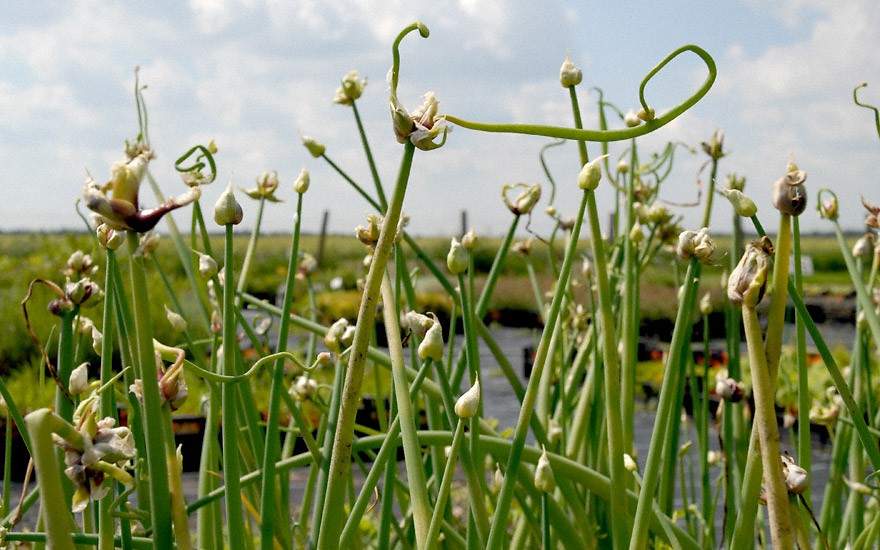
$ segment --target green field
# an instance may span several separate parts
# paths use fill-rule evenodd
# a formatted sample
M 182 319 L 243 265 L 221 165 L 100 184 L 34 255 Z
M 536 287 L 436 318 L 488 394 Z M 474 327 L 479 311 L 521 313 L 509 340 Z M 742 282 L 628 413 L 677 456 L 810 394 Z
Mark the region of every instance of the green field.
M 39 351 L 27 333 L 20 305 L 32 280 L 40 278 L 63 283 L 62 271 L 69 254 L 78 249 L 91 254 L 99 266 L 103 264 L 100 251 L 89 235 L 72 233 L 0 233 L 0 305 L 4 321 L 0 350 L 0 371 L 5 373 L 39 362 Z M 326 289 L 318 294 L 319 319 L 327 324 L 340 317 L 355 318 L 359 296 L 356 281 L 366 273 L 362 263 L 367 249 L 352 236 L 332 235 L 327 237 L 322 262 L 312 279 L 318 289 Z M 247 292 L 272 301 L 285 276 L 290 237 L 281 233 L 260 236 L 252 265 L 256 267 L 250 275 Z M 803 252 L 811 256 L 816 272 L 805 280 L 807 293 L 835 292 L 847 293 L 851 287 L 836 241 L 831 236 L 808 236 L 803 239 Z M 671 318 L 675 315 L 675 284 L 670 256 L 661 254 L 643 279 L 641 309 L 645 320 Z M 538 314 L 525 263 L 520 255 L 510 254 L 494 295 L 490 309 Z M 165 286 L 156 266 L 162 266 L 162 273 L 174 289 L 187 289 L 184 273 L 171 240 L 163 237 L 151 267 L 151 285 L 158 290 Z M 51 346 L 53 320 L 45 308 L 53 296 L 43 285 L 37 285 L 29 305 L 34 332 Z M 449 309 L 450 301 L 438 288 L 423 265 L 414 262 L 409 268 L 418 268 L 421 274 L 418 294 L 427 310 Z M 536 242 L 532 253 L 540 289 L 547 292 L 554 278 L 549 266 L 547 247 Z M 501 242 L 501 238 L 481 238 L 475 254 L 475 267 L 484 276 Z M 417 238 L 426 253 L 440 266 L 444 265 L 448 244 L 448 237 Z M 161 299 L 154 301 L 152 314 L 157 335 L 172 341 L 173 336 L 165 320 L 164 305 Z M 720 285 L 721 267 L 708 267 L 704 274 L 704 286 L 712 293 L 713 301 L 720 304 L 722 293 Z M 318 255 L 318 236 L 304 234 L 300 249 L 313 255 Z M 308 308 L 305 287 L 299 284 L 295 307 L 301 310 Z M 248 235 L 239 235 L 235 250 L 238 255 L 244 255 Z M 329 291 L 331 280 L 341 278 L 343 291 Z M 721 252 L 729 248 L 729 240 L 722 236 L 717 239 Z M 221 249 L 221 237 L 215 237 L 214 249 Z M 236 268 L 241 267 L 241 256 L 236 258 Z M 95 279 L 103 280 L 103 268 Z M 588 249 L 588 242 L 583 241 L 581 249 Z

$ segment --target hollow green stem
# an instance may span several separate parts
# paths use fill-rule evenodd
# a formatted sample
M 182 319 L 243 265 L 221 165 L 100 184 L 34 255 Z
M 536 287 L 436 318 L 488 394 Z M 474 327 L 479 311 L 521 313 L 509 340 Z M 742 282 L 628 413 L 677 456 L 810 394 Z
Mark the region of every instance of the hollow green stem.
M 516 481 L 517 472 L 520 466 L 527 433 L 537 397 L 538 389 L 547 358 L 552 330 L 557 322 L 564 293 L 558 290 L 553 297 L 543 333 L 538 347 L 532 373 L 524 397 L 516 427 L 511 451 L 505 471 L 505 478 L 498 500 L 486 548 L 497 549 L 503 545 L 503 536 L 507 529 L 508 518 Z M 587 191 L 583 194 L 578 215 L 564 259 L 557 288 L 561 289 L 569 278 L 573 259 L 576 254 L 576 248 L 580 229 L 591 191 Z
M 403 443 L 407 477 L 410 489 L 411 503 L 418 548 L 425 548 L 429 541 L 427 537 L 432 515 L 421 457 L 421 448 L 417 440 L 415 418 L 412 401 L 407 390 L 408 385 L 404 368 L 404 359 L 398 323 L 399 318 L 394 295 L 389 277 L 385 275 L 381 288 L 384 307 L 383 312 L 386 330 L 392 362 L 392 373 L 396 389 L 398 411 L 401 421 L 401 432 Z
M 222 431 L 222 449 L 228 544 L 229 548 L 246 548 L 245 528 L 242 513 L 238 435 L 239 427 L 236 406 L 238 399 L 238 387 L 234 384 L 224 384 L 221 389 Z M 228 377 L 236 374 L 235 362 L 237 353 L 235 334 L 236 323 L 234 314 L 235 306 L 233 286 L 234 277 L 233 224 L 226 224 L 225 231 L 223 305 L 223 358 L 222 373 Z
M 129 230 L 127 236 L 131 259 L 131 274 L 136 351 L 133 355 L 136 362 L 136 372 L 142 381 L 143 409 L 147 462 L 149 473 L 150 518 L 153 529 L 156 548 L 170 548 L 172 544 L 172 529 L 171 508 L 165 443 L 166 439 L 158 383 L 158 374 L 152 344 L 149 294 L 147 287 L 143 255 L 139 252 L 138 234 Z
M 373 179 L 376 187 L 377 195 L 382 212 L 387 208 L 387 202 L 382 185 L 369 144 L 358 110 L 356 101 L 352 101 L 351 105 L 361 139 Z
M 803 493 L 805 499 L 809 503 L 811 493 L 810 484 L 812 475 L 811 460 L 811 442 L 809 412 L 811 404 L 811 398 L 809 385 L 806 342 L 806 330 L 804 322 L 800 314 L 796 314 L 796 340 L 798 384 L 798 410 L 797 457 L 798 463 L 808 474 L 808 480 L 806 489 Z M 794 280 L 795 287 L 799 295 L 803 295 L 803 279 L 801 247 L 799 223 L 799 217 L 795 217 L 793 221 Z
M 116 269 L 116 252 L 107 248 L 106 252 L 105 295 L 105 303 L 102 320 L 103 341 L 100 352 L 100 379 L 102 386 L 106 386 L 113 377 L 112 366 L 114 333 L 113 318 L 113 302 L 117 290 L 114 284 L 114 273 Z M 107 550 L 114 548 L 114 521 L 111 514 L 110 504 L 113 500 L 114 493 L 110 492 L 100 501 L 98 518 L 99 532 L 99 550 Z M 116 418 L 116 396 L 113 390 L 102 392 L 100 408 L 102 417 Z
M 465 421 L 458 419 L 452 441 L 451 450 L 447 460 L 430 524 L 426 539 L 429 543 L 430 547 L 437 547 L 436 542 L 443 516 L 444 511 L 451 489 L 452 480 L 459 450 L 463 439 Z
M 324 519 L 317 548 L 332 548 L 337 546 L 341 525 L 337 518 L 342 517 L 345 492 L 345 481 L 349 474 L 351 461 L 351 448 L 356 410 L 360 398 L 362 381 L 367 358 L 367 352 L 374 327 L 376 306 L 380 288 L 397 230 L 415 149 L 414 145 L 409 141 L 405 144 L 403 159 L 389 207 L 384 217 L 379 237 L 367 277 L 361 303 L 344 387 L 338 428 L 334 439 L 326 501 L 323 511 Z
M 51 434 L 65 428 L 67 432 L 79 433 L 59 416 L 48 409 L 40 409 L 27 415 L 24 422 L 31 437 L 34 463 L 37 471 L 40 495 L 44 502 L 50 502 L 55 504 L 40 506 L 48 540 L 53 548 L 61 550 L 74 549 L 72 535 L 75 530 L 75 526 L 67 504 L 70 502 L 62 490 L 61 475 L 55 456 L 55 447 Z
M 748 346 L 756 410 L 755 415 L 755 422 L 760 442 L 760 451 L 764 475 L 764 484 L 770 521 L 771 535 L 774 548 L 792 548 L 792 531 L 787 492 L 781 466 L 778 429 L 774 406 L 775 400 L 775 388 L 763 350 L 763 343 L 760 324 L 754 307 L 750 307 L 743 303 L 743 322 Z
M 677 389 L 680 384 L 682 373 L 680 368 L 682 356 L 687 345 L 686 336 L 690 333 L 686 326 L 690 324 L 691 312 L 688 304 L 692 304 L 696 295 L 698 286 L 694 273 L 697 268 L 697 259 L 691 258 L 685 277 L 683 296 L 677 314 L 669 353 L 664 371 L 660 395 L 645 469 L 640 489 L 630 545 L 631 550 L 647 548 L 648 523 L 654 504 L 654 495 L 658 480 L 664 447 L 668 444 L 663 436 L 675 412 L 674 407 Z
M 283 359 L 279 359 L 275 365 L 270 391 L 263 462 L 263 470 L 264 474 L 261 495 L 262 522 L 261 527 L 261 548 L 268 550 L 272 549 L 275 526 L 275 514 L 270 512 L 274 509 L 276 497 L 275 493 L 276 483 L 274 465 L 279 456 L 280 437 L 278 432 L 281 394 L 284 390 L 283 367 Z M 297 192 L 297 204 L 294 219 L 294 232 L 291 244 L 282 310 L 290 311 L 293 300 L 293 292 L 298 262 L 303 194 Z M 281 316 L 276 351 L 286 351 L 290 324 L 290 316 Z M 286 545 L 290 546 L 290 540 L 285 540 Z M 261 199 L 261 208 L 265 200 Z M 283 529 L 286 534 L 290 529 Z M 286 475 L 282 479 L 287 480 Z
M 260 233 L 263 214 L 266 200 L 264 196 L 260 196 L 254 229 L 251 233 L 240 272 L 236 290 L 239 293 L 243 293 L 247 285 L 251 264 L 256 248 Z M 238 298 L 236 301 L 236 306 L 240 306 Z

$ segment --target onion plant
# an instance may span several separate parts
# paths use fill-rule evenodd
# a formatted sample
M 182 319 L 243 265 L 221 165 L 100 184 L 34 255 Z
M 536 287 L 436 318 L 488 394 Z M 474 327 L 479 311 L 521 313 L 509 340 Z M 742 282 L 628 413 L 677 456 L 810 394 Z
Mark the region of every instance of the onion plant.
M 236 226 L 250 213 L 229 183 L 206 223 L 200 191 L 217 177 L 216 143 L 192 146 L 174 162 L 187 189 L 167 199 L 147 168 L 153 161 L 142 85 L 135 83 L 138 131 L 105 185 L 88 176 L 83 201 L 94 214 L 94 256 L 103 259 L 103 285 L 98 284 L 99 263 L 80 250 L 69 258 L 63 284 L 37 278 L 21 304 L 29 328 L 39 284 L 54 294 L 48 310 L 58 318 L 57 353 L 48 352 L 41 336 L 30 330 L 57 390 L 54 407 L 24 414 L 1 379 L 6 422 L 18 424 L 36 470 L 39 489 L 22 494 L 20 512 L 39 503 L 40 520 L 23 526 L 9 496 L 10 446 L 7 429 L 1 541 L 64 548 L 349 548 L 751 548 L 770 539 L 775 547 L 875 547 L 878 533 L 879 408 L 872 387 L 872 348 L 880 337 L 875 288 L 880 254 L 868 237 L 855 257 L 848 247 L 831 190 L 818 194 L 820 213 L 832 223 L 857 295 L 859 323 L 848 374 L 838 364 L 805 306 L 798 217 L 806 208 L 805 173 L 791 162 L 771 197 L 779 212 L 779 232 L 770 240 L 738 175 L 718 184 L 724 134 L 717 132 L 702 146 L 710 176 L 705 190 L 698 185 L 701 225 L 683 231 L 678 204 L 664 200 L 681 142 L 650 152 L 642 140 L 692 108 L 709 92 L 717 76 L 713 58 L 699 46 L 684 45 L 666 56 L 641 81 L 634 109 L 619 109 L 597 87 L 597 121 L 586 120 L 581 111 L 583 73 L 567 55 L 558 75 L 572 107 L 572 127 L 481 122 L 442 112 L 433 91 L 411 112 L 398 97 L 402 41 L 413 31 L 428 39 L 429 29 L 420 21 L 404 28 L 392 44 L 389 103 L 394 140 L 402 147 L 398 173 L 387 195 L 358 107 L 367 83 L 355 70 L 344 75 L 333 102 L 350 109 L 369 168 L 369 186 L 330 159 L 324 143 L 302 136 L 308 155 L 327 163 L 372 211 L 354 231 L 368 254 L 356 318 L 321 320 L 313 277 L 321 267 L 303 250 L 301 221 L 311 177 L 305 169 L 293 181 L 293 207 L 283 204 L 284 176 L 267 170 L 245 194 L 257 201 L 253 227 L 239 265 L 235 248 Z M 476 271 L 479 239 L 473 231 L 453 237 L 444 265 L 407 232 L 404 205 L 411 171 L 424 153 L 445 145 L 452 124 L 468 131 L 533 135 L 547 182 L 497 182 L 512 217 L 486 274 Z M 670 266 L 678 291 L 675 325 L 666 349 L 657 408 L 646 414 L 637 409 L 642 282 L 656 265 Z M 523 383 L 485 317 L 514 257 L 523 260 L 541 322 L 530 378 Z M 265 209 L 291 208 L 289 257 L 278 306 L 250 294 Z M 189 396 L 188 378 L 204 387 L 205 428 L 195 500 L 186 501 L 172 414 Z M 706 78 L 690 96 L 662 114 L 648 101 L 647 86 L 667 64 L 690 52 L 705 66 Z M 809 421 L 823 422 L 834 433 L 831 474 L 821 511 L 811 505 Z M 705 272 L 729 263 L 724 311 L 727 370 L 711 368 L 709 291 Z M 778 381 L 789 353 L 796 354 L 796 458 L 784 452 L 776 415 Z M 520 411 L 513 427 L 486 417 L 491 369 L 480 353 L 488 349 Z M 710 231 L 715 194 L 723 194 L 735 208 L 732 245 L 725 259 Z M 163 218 L 186 281 L 184 292 L 169 281 L 172 269 L 154 255 L 157 239 L 149 233 Z M 574 181 L 554 180 L 549 151 L 568 140 L 576 142 L 579 174 Z M 433 279 L 452 305 L 448 323 L 421 307 L 416 292 L 423 277 Z M 552 221 L 549 233 L 515 243 L 523 219 L 545 215 Z M 654 417 L 647 456 L 637 456 L 635 434 L 643 413 Z M 822 403 L 810 394 L 810 375 L 824 367 L 832 387 Z M 357 413 L 371 383 L 378 425 L 360 426 Z M 694 360 L 692 339 L 699 295 L 703 326 L 703 366 Z M 89 383 L 83 349 L 90 339 L 100 361 L 99 379 Z M 784 332 L 786 304 L 794 304 L 798 326 L 790 353 Z M 164 305 L 176 339 L 157 329 L 153 303 Z M 573 212 L 554 200 L 565 185 L 581 191 Z M 742 249 L 741 217 L 751 220 L 761 239 Z M 685 440 L 692 426 L 681 414 L 688 383 L 697 445 Z M 189 234 L 163 215 L 181 207 L 190 213 Z M 141 182 L 148 180 L 160 205 L 142 207 Z M 825 367 L 807 366 L 808 333 Z M 863 199 L 873 239 L 880 208 Z M 600 212 L 615 212 L 611 236 L 602 235 Z M 277 333 L 251 323 L 254 314 L 277 324 Z M 613 187 L 613 203 L 601 204 L 599 186 Z M 543 262 L 554 279 L 548 286 L 535 269 Z M 222 232 L 222 251 L 213 249 L 212 232 Z M 720 401 L 714 422 L 710 414 L 710 396 Z M 766 293 L 771 297 L 767 312 L 757 306 Z M 292 488 L 291 476 L 304 480 L 302 490 Z M 793 248 L 796 276 L 787 277 Z

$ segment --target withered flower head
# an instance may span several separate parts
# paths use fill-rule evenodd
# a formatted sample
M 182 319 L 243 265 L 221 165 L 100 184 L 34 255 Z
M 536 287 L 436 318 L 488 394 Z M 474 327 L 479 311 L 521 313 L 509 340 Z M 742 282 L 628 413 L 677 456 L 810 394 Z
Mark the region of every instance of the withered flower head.
M 805 210 L 807 201 L 807 194 L 804 185 L 807 176 L 805 171 L 798 169 L 794 163 L 789 163 L 788 169 L 785 175 L 774 183 L 772 195 L 772 200 L 773 204 L 781 213 L 793 216 L 798 216 Z
M 150 209 L 140 209 L 138 199 L 139 186 L 146 172 L 147 164 L 153 155 L 148 148 L 126 162 L 118 162 L 112 166 L 110 181 L 101 187 L 91 176 L 87 177 L 83 191 L 83 197 L 87 207 L 101 217 L 101 221 L 111 228 L 118 230 L 130 230 L 142 233 L 151 230 L 166 213 L 195 201 L 200 197 L 201 190 L 197 185 L 181 196 L 169 198 L 165 203 Z
M 756 306 L 762 299 L 765 291 L 770 263 L 770 256 L 773 251 L 772 245 L 768 237 L 764 237 L 760 240 L 748 243 L 745 252 L 740 261 L 729 277 L 727 291 L 728 297 L 733 304 L 738 305 L 744 304 L 750 307 Z

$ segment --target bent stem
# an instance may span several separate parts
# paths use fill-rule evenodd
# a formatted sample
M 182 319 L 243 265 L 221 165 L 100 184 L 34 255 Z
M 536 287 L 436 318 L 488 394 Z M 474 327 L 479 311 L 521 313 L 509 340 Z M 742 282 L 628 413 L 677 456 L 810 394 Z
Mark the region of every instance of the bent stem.
M 650 133 L 669 123 L 689 109 L 705 96 L 714 83 L 717 73 L 716 65 L 712 57 L 703 49 L 695 45 L 685 45 L 673 51 L 648 73 L 640 85 L 640 101 L 647 112 L 648 106 L 644 96 L 644 88 L 653 76 L 672 60 L 687 51 L 694 53 L 705 63 L 708 73 L 706 79 L 697 91 L 679 105 L 669 110 L 663 115 L 637 127 L 614 130 L 592 130 L 528 124 L 506 124 L 473 122 L 450 115 L 445 115 L 447 121 L 465 128 L 481 131 L 501 133 L 515 133 L 593 142 L 605 142 L 627 140 Z

